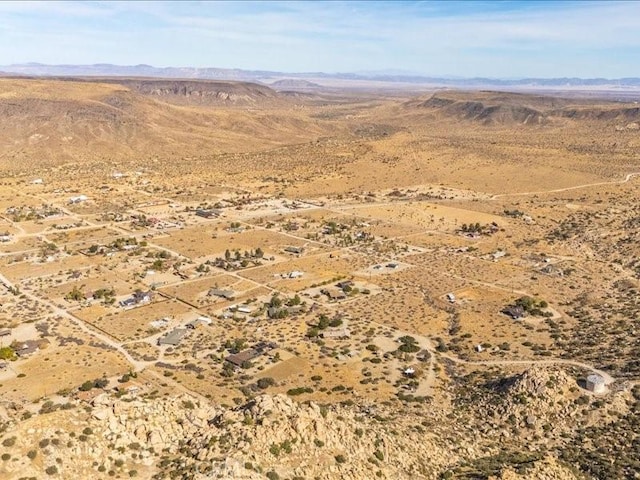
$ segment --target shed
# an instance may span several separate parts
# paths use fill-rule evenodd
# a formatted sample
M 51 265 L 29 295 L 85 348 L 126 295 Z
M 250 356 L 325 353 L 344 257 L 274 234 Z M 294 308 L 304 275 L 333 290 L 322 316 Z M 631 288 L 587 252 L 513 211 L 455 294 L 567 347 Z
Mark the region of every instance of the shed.
M 586 389 L 594 393 L 602 393 L 606 392 L 606 384 L 604 379 L 601 375 L 597 374 L 589 374 L 586 379 Z
M 304 248 L 303 247 L 295 246 L 289 246 L 285 247 L 284 251 L 288 253 L 298 254 L 302 254 L 304 252 Z

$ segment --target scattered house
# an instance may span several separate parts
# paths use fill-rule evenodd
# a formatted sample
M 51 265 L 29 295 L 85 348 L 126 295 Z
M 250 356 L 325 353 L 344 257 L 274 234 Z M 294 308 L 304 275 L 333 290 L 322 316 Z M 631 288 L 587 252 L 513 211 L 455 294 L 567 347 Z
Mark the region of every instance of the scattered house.
M 198 318 L 185 324 L 186 328 L 194 330 L 200 327 L 206 325 L 208 325 L 212 322 L 208 319 L 205 320 L 209 320 L 209 322 L 205 321 L 204 317 L 200 317 Z
M 492 259 L 495 261 L 506 256 L 507 252 L 503 250 L 497 250 L 497 251 L 491 254 Z
M 101 395 L 105 393 L 105 391 L 101 389 L 97 388 L 92 388 L 91 390 L 85 391 L 79 391 L 75 393 L 75 398 L 80 401 L 86 403 L 90 403 L 96 398 Z
M 119 172 L 116 172 L 111 176 L 115 179 L 119 179 L 124 177 L 125 175 L 123 173 Z
M 342 290 L 337 288 L 333 288 L 329 289 L 323 289 L 322 292 L 323 294 L 327 295 L 330 300 L 338 301 L 339 300 L 343 300 L 347 298 L 347 297 L 346 293 Z
M 211 288 L 208 293 L 208 296 L 214 296 L 222 298 L 226 300 L 233 300 L 234 298 L 234 292 L 230 290 L 224 290 L 215 288 Z
M 236 354 L 229 355 L 225 360 L 237 367 L 241 367 L 244 362 L 250 361 L 278 347 L 277 343 L 261 341 L 252 347 Z
M 177 346 L 188 334 L 190 330 L 184 329 L 176 328 L 164 336 L 159 338 L 157 342 L 158 346 L 164 345 Z
M 153 296 L 153 291 L 137 291 L 130 297 L 126 299 L 119 302 L 120 306 L 124 308 L 130 308 L 140 304 L 148 303 L 152 300 Z
M 150 322 L 150 325 L 154 328 L 163 328 L 167 327 L 169 323 L 169 319 L 165 317 L 154 321 Z
M 37 178 L 29 182 L 33 185 L 38 185 L 43 184 L 43 180 L 41 178 Z
M 447 299 L 449 303 L 454 303 L 456 302 L 456 298 L 454 294 L 452 293 L 448 293 L 446 296 Z
M 12 335 L 11 334 L 11 329 L 0 329 L 0 337 L 4 337 Z
M 253 311 L 251 307 L 245 305 L 241 305 L 236 308 L 236 311 L 240 313 L 249 314 Z
M 141 389 L 140 385 L 130 381 L 127 381 L 116 386 L 115 390 L 119 393 L 122 394 L 136 395 Z
M 303 272 L 297 271 L 292 271 L 287 275 L 289 279 L 293 279 L 302 277 L 304 274 Z
M 88 199 L 89 198 L 85 195 L 80 195 L 78 196 L 74 196 L 69 199 L 69 204 L 75 204 L 87 201 Z
M 304 248 L 303 247 L 293 246 L 288 246 L 284 248 L 284 250 L 285 252 L 295 254 L 301 254 L 304 252 Z
M 8 365 L 6 361 L 2 360 L 1 362 L 0 360 L 0 370 L 2 370 L 6 369 Z
M 424 349 L 423 349 L 416 354 L 416 359 L 423 362 L 429 361 L 431 358 L 431 354 L 428 350 Z
M 195 215 L 200 217 L 208 219 L 213 218 L 217 218 L 221 216 L 222 215 L 222 211 L 218 209 L 208 209 L 198 208 L 200 209 L 196 209 Z
M 500 312 L 509 316 L 514 320 L 518 320 L 524 317 L 525 315 L 525 309 L 521 306 L 509 306 L 505 308 Z
M 15 354 L 19 357 L 27 357 L 39 350 L 41 345 L 41 341 L 31 340 L 25 340 L 27 341 L 17 343 L 14 347 Z
M 230 363 L 237 367 L 241 367 L 244 363 L 252 360 L 258 357 L 262 354 L 255 349 L 251 348 L 235 354 L 230 355 L 224 359 Z
M 403 372 L 404 375 L 409 377 L 413 377 L 415 374 L 415 369 L 411 367 L 407 367 Z
M 336 288 L 337 287 L 343 290 L 354 286 L 354 282 L 349 280 L 347 281 L 342 281 L 336 284 Z
M 480 344 L 479 344 L 475 346 L 475 351 L 479 353 L 483 352 L 485 350 L 483 346 Z
M 394 262 L 393 262 L 386 264 L 386 267 L 391 269 L 395 269 L 398 268 L 399 264 Z
M 586 379 L 586 386 L 585 384 L 587 390 L 597 394 L 606 392 L 606 384 L 604 379 L 601 375 L 597 374 L 589 374 Z
M 207 325 L 211 325 L 213 323 L 211 319 L 205 316 L 198 316 L 196 320 L 200 321 L 202 323 Z
M 321 332 L 321 336 L 324 338 L 348 338 L 350 337 L 350 333 L 349 329 L 345 328 L 338 328 L 334 329 L 328 329 Z
M 12 237 L 7 233 L 0 235 L 0 242 L 5 243 L 10 242 Z
M 382 269 L 382 265 L 377 265 L 373 266 L 374 271 L 375 270 L 379 270 Z

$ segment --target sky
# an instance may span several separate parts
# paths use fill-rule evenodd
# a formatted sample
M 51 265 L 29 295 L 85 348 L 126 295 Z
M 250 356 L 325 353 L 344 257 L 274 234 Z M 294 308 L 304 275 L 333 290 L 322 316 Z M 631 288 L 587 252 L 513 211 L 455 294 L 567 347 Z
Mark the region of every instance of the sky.
M 290 72 L 398 72 L 433 76 L 511 78 L 538 77 L 603 77 L 607 78 L 640 77 L 640 1 L 456 1 L 302 1 L 271 2 L 264 0 L 256 2 L 245 1 L 181 2 L 162 1 L 54 2 L 0 1 L 0 65 L 33 62 L 49 64 L 84 64 L 107 63 L 122 65 L 147 64 L 157 66 L 233 68 Z

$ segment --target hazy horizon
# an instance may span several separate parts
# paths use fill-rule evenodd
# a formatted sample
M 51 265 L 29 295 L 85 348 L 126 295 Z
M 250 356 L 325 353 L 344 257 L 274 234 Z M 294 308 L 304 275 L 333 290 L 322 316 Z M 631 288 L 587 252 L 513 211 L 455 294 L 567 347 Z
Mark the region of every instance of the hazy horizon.
M 636 55 L 640 48 L 640 2 L 513 1 L 503 2 L 411 2 L 0 2 L 0 65 L 39 63 L 50 65 L 89 65 L 96 64 L 169 66 L 203 68 L 207 67 L 285 72 L 321 72 L 332 73 L 392 71 L 421 76 L 506 79 L 523 78 L 620 78 L 640 76 Z

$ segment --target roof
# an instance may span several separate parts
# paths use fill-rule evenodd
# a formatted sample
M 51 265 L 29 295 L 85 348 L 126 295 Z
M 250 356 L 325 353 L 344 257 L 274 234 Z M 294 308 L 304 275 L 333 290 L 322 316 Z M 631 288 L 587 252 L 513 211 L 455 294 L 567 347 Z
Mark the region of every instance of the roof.
M 211 296 L 216 296 L 227 299 L 232 299 L 234 296 L 234 292 L 230 290 L 223 290 L 221 289 L 213 288 L 209 290 L 208 295 Z
M 605 384 L 605 380 L 604 379 L 601 375 L 595 374 L 591 374 L 586 377 L 587 382 L 600 385 L 600 384 L 604 385 Z
M 6 336 L 11 335 L 11 330 L 9 329 L 3 329 L 1 330 L 0 331 L 0 336 Z
M 162 337 L 158 339 L 158 345 L 171 345 L 175 346 L 179 344 L 182 339 L 188 334 L 188 329 L 182 329 L 176 328 Z
M 251 348 L 243 351 L 236 354 L 229 355 L 225 360 L 237 366 L 241 366 L 244 362 L 249 361 L 261 355 L 263 351 L 259 351 L 255 349 Z
M 345 328 L 342 328 L 338 329 L 331 329 L 323 331 L 321 334 L 323 338 L 343 338 L 350 337 L 350 333 L 349 329 Z
M 525 313 L 525 311 L 523 307 L 519 306 L 508 306 L 502 310 L 502 313 L 506 314 L 514 319 L 518 319 L 524 317 Z

